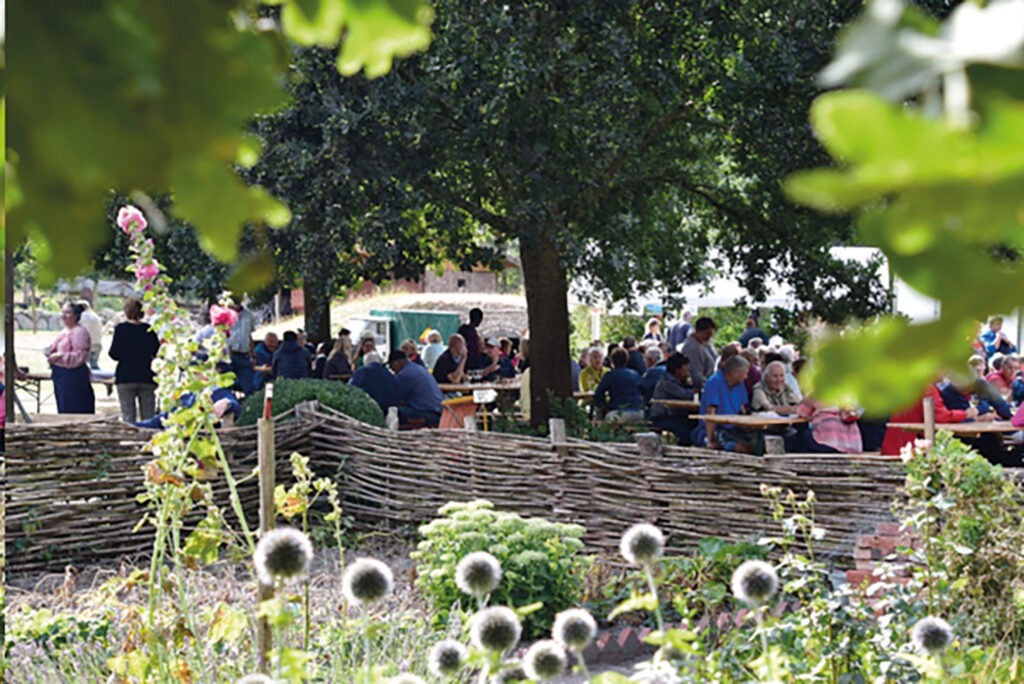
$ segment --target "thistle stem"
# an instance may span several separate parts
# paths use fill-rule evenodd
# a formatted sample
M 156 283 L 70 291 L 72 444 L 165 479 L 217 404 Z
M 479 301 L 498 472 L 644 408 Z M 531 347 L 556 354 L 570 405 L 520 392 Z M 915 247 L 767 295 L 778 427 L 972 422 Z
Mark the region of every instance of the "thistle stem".
M 764 657 L 768 668 L 769 676 L 772 682 L 780 681 L 776 675 L 774 660 L 770 651 L 761 613 L 761 607 L 757 607 L 754 611 L 757 630 L 760 635 Z
M 651 565 L 648 564 L 644 566 L 650 592 L 655 602 L 655 614 L 658 630 L 664 633 L 664 623 L 661 609 Z

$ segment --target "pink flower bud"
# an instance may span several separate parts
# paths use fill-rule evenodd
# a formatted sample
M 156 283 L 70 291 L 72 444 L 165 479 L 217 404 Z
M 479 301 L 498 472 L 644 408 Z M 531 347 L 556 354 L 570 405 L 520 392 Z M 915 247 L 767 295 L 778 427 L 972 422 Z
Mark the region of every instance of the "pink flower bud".
M 116 221 L 118 226 L 126 233 L 130 234 L 135 231 L 140 232 L 144 230 L 148 225 L 144 215 L 141 210 L 131 205 L 127 205 L 120 208 Z
M 160 273 L 159 267 L 155 265 L 147 265 L 138 267 L 136 272 L 138 280 L 150 280 L 157 277 Z

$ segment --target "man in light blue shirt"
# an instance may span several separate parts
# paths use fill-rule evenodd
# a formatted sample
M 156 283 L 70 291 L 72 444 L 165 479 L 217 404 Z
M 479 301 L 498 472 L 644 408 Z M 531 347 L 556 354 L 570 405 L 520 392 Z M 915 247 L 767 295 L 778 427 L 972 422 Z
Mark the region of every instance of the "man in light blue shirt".
M 428 427 L 436 427 L 440 421 L 442 396 L 438 383 L 425 367 L 415 363 L 410 363 L 406 354 L 400 350 L 393 350 L 389 356 L 388 365 L 395 374 L 397 385 L 397 399 L 400 424 L 408 424 L 411 418 L 423 419 Z

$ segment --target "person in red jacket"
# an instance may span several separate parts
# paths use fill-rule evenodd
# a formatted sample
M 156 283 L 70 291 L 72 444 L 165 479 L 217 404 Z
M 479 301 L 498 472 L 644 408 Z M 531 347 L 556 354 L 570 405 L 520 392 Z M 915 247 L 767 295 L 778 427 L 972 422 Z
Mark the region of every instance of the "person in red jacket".
M 975 407 L 971 407 L 966 410 L 949 410 L 942 400 L 938 387 L 930 382 L 922 398 L 910 407 L 892 415 L 889 422 L 896 423 L 924 423 L 923 399 L 931 397 L 934 402 L 936 424 L 947 423 L 958 423 L 977 418 L 978 412 Z M 918 433 L 889 427 L 886 430 L 881 449 L 881 455 L 899 455 L 903 446 L 913 443 Z

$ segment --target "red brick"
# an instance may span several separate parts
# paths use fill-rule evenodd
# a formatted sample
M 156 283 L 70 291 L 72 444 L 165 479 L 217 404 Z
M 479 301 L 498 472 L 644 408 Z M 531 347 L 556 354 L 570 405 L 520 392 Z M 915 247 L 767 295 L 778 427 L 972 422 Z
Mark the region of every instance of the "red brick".
M 876 533 L 879 535 L 885 535 L 894 536 L 899 535 L 901 531 L 901 527 L 900 523 L 892 522 L 884 522 L 878 524 L 876 527 Z
M 856 547 L 853 552 L 853 558 L 856 560 L 872 560 L 874 557 L 874 549 L 870 548 L 862 547 Z
M 855 563 L 855 569 L 858 570 L 869 571 L 873 571 L 876 569 L 877 565 L 875 561 L 865 560 L 856 560 Z
M 737 611 L 734 617 L 734 624 L 737 626 L 741 626 L 746 618 L 750 613 L 750 609 L 742 609 Z
M 856 546 L 860 548 L 876 548 L 879 542 L 879 537 L 875 535 L 859 535 L 856 539 Z
M 857 569 L 855 570 L 848 570 L 846 573 L 847 582 L 858 587 L 862 586 L 866 580 L 870 583 L 873 579 L 870 571 Z
M 626 660 L 630 659 L 639 654 L 642 649 L 642 644 L 636 632 L 633 628 L 625 628 L 620 633 L 617 639 L 618 648 L 622 659 Z

